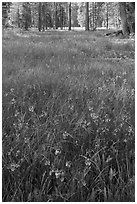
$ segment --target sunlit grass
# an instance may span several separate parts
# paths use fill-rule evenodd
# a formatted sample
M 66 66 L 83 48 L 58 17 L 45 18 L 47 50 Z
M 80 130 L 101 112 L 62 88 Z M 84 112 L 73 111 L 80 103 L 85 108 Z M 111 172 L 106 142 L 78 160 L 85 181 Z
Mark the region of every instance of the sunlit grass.
M 134 201 L 134 131 L 135 125 L 134 112 L 135 108 L 134 99 L 135 92 L 134 81 L 134 43 L 129 41 L 122 43 L 122 39 L 119 39 L 120 43 L 117 43 L 117 39 L 104 38 L 102 34 L 91 32 L 67 32 L 46 32 L 41 34 L 33 32 L 31 34 L 27 32 L 17 34 L 12 32 L 8 32 L 3 34 L 3 103 L 3 201 L 30 201 L 34 202 L 39 201 L 95 201 L 124 202 Z

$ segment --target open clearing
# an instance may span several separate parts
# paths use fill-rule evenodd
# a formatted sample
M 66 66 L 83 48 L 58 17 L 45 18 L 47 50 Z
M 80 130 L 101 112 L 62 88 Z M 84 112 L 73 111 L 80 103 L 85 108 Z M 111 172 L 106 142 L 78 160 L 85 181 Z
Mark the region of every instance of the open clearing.
M 67 201 L 71 202 L 80 201 L 103 201 L 134 202 L 134 156 L 135 112 L 135 81 L 134 74 L 135 64 L 134 60 L 135 46 L 134 40 L 111 37 L 104 37 L 104 31 L 87 32 L 77 31 L 65 32 L 55 31 L 49 31 L 41 33 L 33 31 L 29 32 L 21 31 L 4 30 L 3 33 L 2 50 L 3 92 L 3 162 L 3 201 L 21 202 L 22 201 L 40 202 L 45 201 Z

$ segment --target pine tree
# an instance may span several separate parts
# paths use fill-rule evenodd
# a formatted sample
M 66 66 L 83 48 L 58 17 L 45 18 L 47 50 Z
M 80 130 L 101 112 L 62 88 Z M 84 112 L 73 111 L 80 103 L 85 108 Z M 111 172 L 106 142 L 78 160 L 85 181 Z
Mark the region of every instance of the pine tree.
M 23 5 L 22 16 L 22 20 L 23 26 L 25 30 L 29 30 L 28 29 L 31 25 L 31 12 L 30 3 L 28 2 L 27 2 L 23 3 L 22 7 Z

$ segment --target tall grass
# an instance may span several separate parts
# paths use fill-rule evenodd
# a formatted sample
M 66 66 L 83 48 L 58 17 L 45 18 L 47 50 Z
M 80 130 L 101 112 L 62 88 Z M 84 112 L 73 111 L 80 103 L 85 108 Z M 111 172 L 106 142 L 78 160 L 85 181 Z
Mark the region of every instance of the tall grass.
M 112 40 L 93 33 L 81 32 L 48 32 L 40 34 L 35 32 L 15 33 L 9 31 L 3 34 L 3 103 L 3 195 L 3 201 L 12 201 L 16 202 L 25 201 L 38 202 L 47 201 L 87 201 L 92 202 L 115 201 L 124 202 L 134 201 L 134 134 L 135 124 L 134 113 L 135 109 L 134 98 L 135 93 L 134 80 L 134 46 L 133 42 L 117 43 L 117 39 Z

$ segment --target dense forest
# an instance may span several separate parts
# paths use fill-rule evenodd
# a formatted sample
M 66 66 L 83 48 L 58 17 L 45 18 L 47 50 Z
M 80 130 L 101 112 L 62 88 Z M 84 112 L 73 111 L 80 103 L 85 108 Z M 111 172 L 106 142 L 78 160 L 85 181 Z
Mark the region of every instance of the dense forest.
M 2 202 L 135 202 L 135 2 L 2 2 Z
M 7 3 L 9 2 L 3 2 L 2 5 L 3 26 L 16 26 L 23 29 L 27 30 L 32 27 L 38 28 L 39 31 L 42 31 L 53 28 L 54 29 L 64 29 L 68 27 L 70 31 L 74 27 L 85 27 L 85 30 L 95 30 L 99 27 L 114 28 L 120 29 L 118 28 L 122 27 L 123 34 L 127 35 L 135 32 L 135 2 L 93 2 L 85 2 L 87 3 L 79 2 L 73 3 L 63 2 L 38 2 L 40 3 L 34 2 L 13 2 Z

